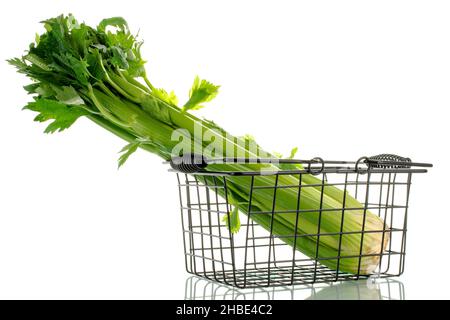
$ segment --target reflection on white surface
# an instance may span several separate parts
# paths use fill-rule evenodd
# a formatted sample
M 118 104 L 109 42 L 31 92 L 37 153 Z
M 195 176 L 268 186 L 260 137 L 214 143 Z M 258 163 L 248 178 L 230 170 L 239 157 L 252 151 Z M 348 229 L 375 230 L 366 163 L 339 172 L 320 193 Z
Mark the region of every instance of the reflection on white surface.
M 188 300 L 405 300 L 405 293 L 403 284 L 399 280 L 386 279 L 348 281 L 332 283 L 325 283 L 310 285 L 301 285 L 285 287 L 276 287 L 244 289 L 238 289 L 195 276 L 192 276 L 186 279 L 185 292 L 185 299 Z

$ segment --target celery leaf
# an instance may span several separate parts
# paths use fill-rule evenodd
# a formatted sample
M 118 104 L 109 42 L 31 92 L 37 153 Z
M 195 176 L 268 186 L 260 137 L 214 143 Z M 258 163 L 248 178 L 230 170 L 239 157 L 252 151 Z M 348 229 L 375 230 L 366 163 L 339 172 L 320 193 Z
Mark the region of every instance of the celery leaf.
M 203 103 L 211 101 L 218 94 L 218 90 L 220 87 L 213 84 L 204 79 L 202 80 L 197 76 L 195 79 L 191 89 L 189 93 L 189 99 L 183 107 L 183 111 L 193 110 L 197 110 L 203 108 Z
M 121 17 L 113 17 L 111 18 L 107 18 L 102 20 L 98 26 L 98 30 L 104 32 L 105 32 L 107 26 L 117 27 L 123 30 L 124 29 L 128 29 L 128 25 L 125 19 Z
M 223 220 L 224 221 L 231 232 L 232 233 L 237 233 L 239 230 L 241 226 L 241 222 L 240 221 L 238 208 L 236 205 L 230 213 L 229 211 L 229 215 L 224 215 Z M 230 217 L 228 220 L 228 216 Z
M 137 139 L 131 142 L 122 148 L 118 153 L 122 153 L 118 161 L 118 168 L 119 168 L 125 164 L 125 163 L 132 154 L 140 147 L 144 145 L 158 148 L 157 144 L 156 144 L 151 140 L 148 138 L 137 138 Z
M 140 141 L 134 141 L 128 144 L 123 148 L 120 150 L 122 151 L 118 152 L 123 154 L 119 157 L 118 163 L 118 166 L 119 168 L 127 161 L 131 154 L 133 154 L 139 147 L 141 143 Z
M 57 92 L 56 97 L 60 102 L 65 104 L 68 105 L 83 105 L 84 103 L 83 99 L 81 98 L 75 89 L 71 86 L 66 86 L 62 88 L 62 90 L 55 88 L 57 87 L 52 88 Z
M 288 159 L 294 159 L 295 156 L 298 151 L 298 147 L 294 147 L 291 151 L 289 157 L 286 158 Z
M 169 93 L 163 89 L 153 88 L 152 93 L 154 96 L 162 100 L 163 101 L 175 106 L 177 106 L 178 102 L 178 99 L 174 92 L 175 91 L 172 91 Z
M 74 106 L 69 106 L 60 102 L 54 100 L 44 99 L 39 99 L 35 101 L 29 103 L 23 108 L 29 110 L 34 111 L 39 113 L 34 120 L 40 122 L 44 122 L 48 120 L 55 120 L 49 124 L 45 130 L 45 133 L 53 133 L 57 131 L 62 131 L 68 128 L 80 117 L 89 114 L 86 110 L 80 107 Z

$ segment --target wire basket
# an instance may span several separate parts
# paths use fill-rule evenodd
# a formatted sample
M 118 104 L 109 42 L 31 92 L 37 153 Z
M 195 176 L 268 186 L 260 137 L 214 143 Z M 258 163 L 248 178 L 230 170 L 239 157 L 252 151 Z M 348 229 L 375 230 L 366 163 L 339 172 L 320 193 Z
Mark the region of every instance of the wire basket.
M 209 160 L 202 157 L 190 155 L 172 159 L 170 163 L 178 178 L 186 269 L 189 273 L 238 288 L 253 288 L 351 280 L 356 280 L 375 275 L 382 278 L 400 275 L 404 272 L 408 205 L 412 174 L 427 172 L 426 168 L 433 165 L 424 163 L 414 163 L 410 159 L 387 154 L 370 157 L 363 157 L 356 161 L 325 161 L 319 157 L 309 160 L 277 159 L 251 159 L 259 163 L 277 163 L 280 171 L 214 170 L 216 164 L 248 164 L 250 159 L 229 158 Z M 297 223 L 301 223 L 301 216 L 307 212 L 317 216 L 317 233 L 302 234 L 295 229 L 294 234 L 280 235 L 273 232 L 272 226 L 264 228 L 256 221 L 264 215 L 274 223 L 274 216 L 287 213 L 278 209 L 278 194 L 288 189 L 298 195 L 298 206 L 288 212 L 296 218 Z M 356 209 L 364 211 L 364 220 L 368 211 L 384 220 L 383 226 L 376 230 L 366 230 L 364 221 L 361 230 L 341 231 L 331 234 L 321 232 L 320 226 L 324 216 L 339 211 L 343 226 L 345 216 L 357 208 L 346 205 L 345 195 L 350 195 L 362 204 Z M 334 256 L 321 257 L 319 242 L 331 235 L 340 241 L 350 233 L 361 235 L 359 255 L 347 256 L 339 249 Z M 324 190 L 335 186 L 343 191 L 342 208 L 327 209 L 322 206 Z M 384 239 L 390 239 L 378 252 L 364 253 L 363 248 L 364 237 L 368 237 L 369 232 L 381 234 Z M 272 211 L 257 211 L 252 202 L 252 196 L 264 188 L 271 193 Z M 320 204 L 317 208 L 301 209 L 302 195 L 307 188 L 315 188 L 321 191 Z M 244 204 L 231 201 L 230 183 L 247 188 L 248 202 Z M 306 255 L 294 248 L 304 237 L 317 242 L 315 254 Z M 376 268 L 369 274 L 360 271 L 361 261 L 370 257 L 377 257 Z M 350 273 L 340 269 L 346 259 L 358 259 L 358 271 Z M 238 232 L 233 231 L 225 221 L 230 221 L 232 211 L 239 215 L 240 227 Z M 283 174 L 295 177 L 300 182 L 295 185 L 281 183 Z M 318 178 L 319 184 L 303 184 L 306 176 Z M 257 180 L 263 178 L 271 183 L 260 186 Z M 329 268 L 327 260 L 336 262 L 336 268 Z M 247 207 L 246 214 L 234 209 Z

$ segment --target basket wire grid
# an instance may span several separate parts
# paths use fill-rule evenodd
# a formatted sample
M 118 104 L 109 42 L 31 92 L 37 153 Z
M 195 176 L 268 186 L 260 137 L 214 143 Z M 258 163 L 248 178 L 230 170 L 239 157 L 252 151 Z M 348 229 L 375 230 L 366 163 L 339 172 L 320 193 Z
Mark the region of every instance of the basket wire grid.
M 220 162 L 211 160 L 201 159 L 200 164 L 193 166 L 186 164 L 186 157 L 170 164 L 177 173 L 181 211 L 186 270 L 190 273 L 210 280 L 240 288 L 254 288 L 352 280 L 370 277 L 362 272 L 347 273 L 340 270 L 340 264 L 345 259 L 359 259 L 359 266 L 363 258 L 370 256 L 379 256 L 378 263 L 374 273 L 381 278 L 401 275 L 404 271 L 406 243 L 407 216 L 412 173 L 424 173 L 429 164 L 415 163 L 408 159 L 389 155 L 383 155 L 369 158 L 364 157 L 355 162 L 337 161 L 325 161 L 320 158 L 309 160 L 275 160 L 287 163 L 303 164 L 307 169 L 285 170 L 269 173 L 258 171 L 211 171 L 206 169 L 207 165 Z M 342 212 L 341 231 L 332 233 L 320 233 L 321 217 L 334 212 L 322 207 L 322 199 L 319 207 L 315 209 L 302 210 L 299 205 L 288 213 L 298 217 L 306 212 L 315 213 L 318 217 L 318 233 L 308 234 L 276 235 L 271 230 L 266 230 L 254 221 L 256 214 L 270 215 L 273 221 L 274 215 L 287 213 L 277 209 L 277 193 L 282 189 L 289 189 L 296 193 L 300 204 L 303 190 L 307 188 L 319 188 L 323 198 L 324 190 L 330 187 L 337 187 L 343 190 L 342 208 L 337 208 Z M 342 228 L 346 214 L 362 207 L 354 208 L 346 206 L 345 198 L 348 193 L 363 204 L 365 220 L 366 211 L 370 211 L 384 220 L 383 228 L 379 230 L 364 230 L 365 222 L 360 230 L 345 232 Z M 247 186 L 250 197 L 247 215 L 240 213 L 241 228 L 237 233 L 233 233 L 224 222 L 224 217 L 229 217 L 235 206 L 228 198 L 230 178 L 234 182 Z M 359 255 L 350 256 L 342 254 L 340 245 L 336 256 L 320 257 L 319 244 L 321 237 L 339 237 L 339 244 L 346 235 L 356 233 L 362 235 Z M 273 191 L 273 205 L 271 211 L 263 212 L 254 211 L 252 205 L 252 195 L 260 188 L 268 188 Z M 363 253 L 364 236 L 370 232 L 381 233 L 383 238 L 389 236 L 389 241 L 385 249 L 381 248 L 378 253 Z M 315 239 L 317 246 L 314 257 L 307 256 L 295 249 L 295 242 L 304 237 Z M 279 177 L 286 174 L 297 177 L 299 185 L 282 185 Z M 312 174 L 321 179 L 319 184 L 302 184 L 302 176 Z M 257 185 L 256 181 L 262 175 L 273 182 L 268 186 Z M 331 269 L 323 264 L 327 259 L 337 262 L 337 269 Z M 223 163 L 246 163 L 246 159 L 222 159 Z M 294 242 L 294 246 L 286 244 L 286 237 L 291 237 Z M 271 159 L 259 161 L 271 163 Z

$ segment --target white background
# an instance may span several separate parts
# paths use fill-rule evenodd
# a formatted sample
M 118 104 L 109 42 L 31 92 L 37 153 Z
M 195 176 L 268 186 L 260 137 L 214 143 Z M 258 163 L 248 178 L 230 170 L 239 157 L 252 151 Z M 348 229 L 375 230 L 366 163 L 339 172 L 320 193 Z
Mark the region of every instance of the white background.
M 234 134 L 252 133 L 266 149 L 287 153 L 294 146 L 298 146 L 300 158 L 356 159 L 360 156 L 388 152 L 408 156 L 417 161 L 432 162 L 435 166 L 429 173 L 413 179 L 409 220 L 406 272 L 399 280 L 404 284 L 407 298 L 450 298 L 449 253 L 449 155 L 450 9 L 449 1 L 168 1 L 15 1 L 3 7 L 0 13 L 1 46 L 0 57 L 1 112 L 0 117 L 0 298 L 176 298 L 183 299 L 187 274 L 184 270 L 181 230 L 175 178 L 156 156 L 138 151 L 121 170 L 117 170 L 117 152 L 125 143 L 84 118 L 63 134 L 43 135 L 44 125 L 32 122 L 34 114 L 19 110 L 30 100 L 21 87 L 29 82 L 3 61 L 19 55 L 43 28 L 38 22 L 61 13 L 71 13 L 93 26 L 106 17 L 122 15 L 145 41 L 144 56 L 148 61 L 147 70 L 153 82 L 167 89 L 174 89 L 183 101 L 196 74 L 222 86 L 220 96 L 199 114 L 217 122 Z

